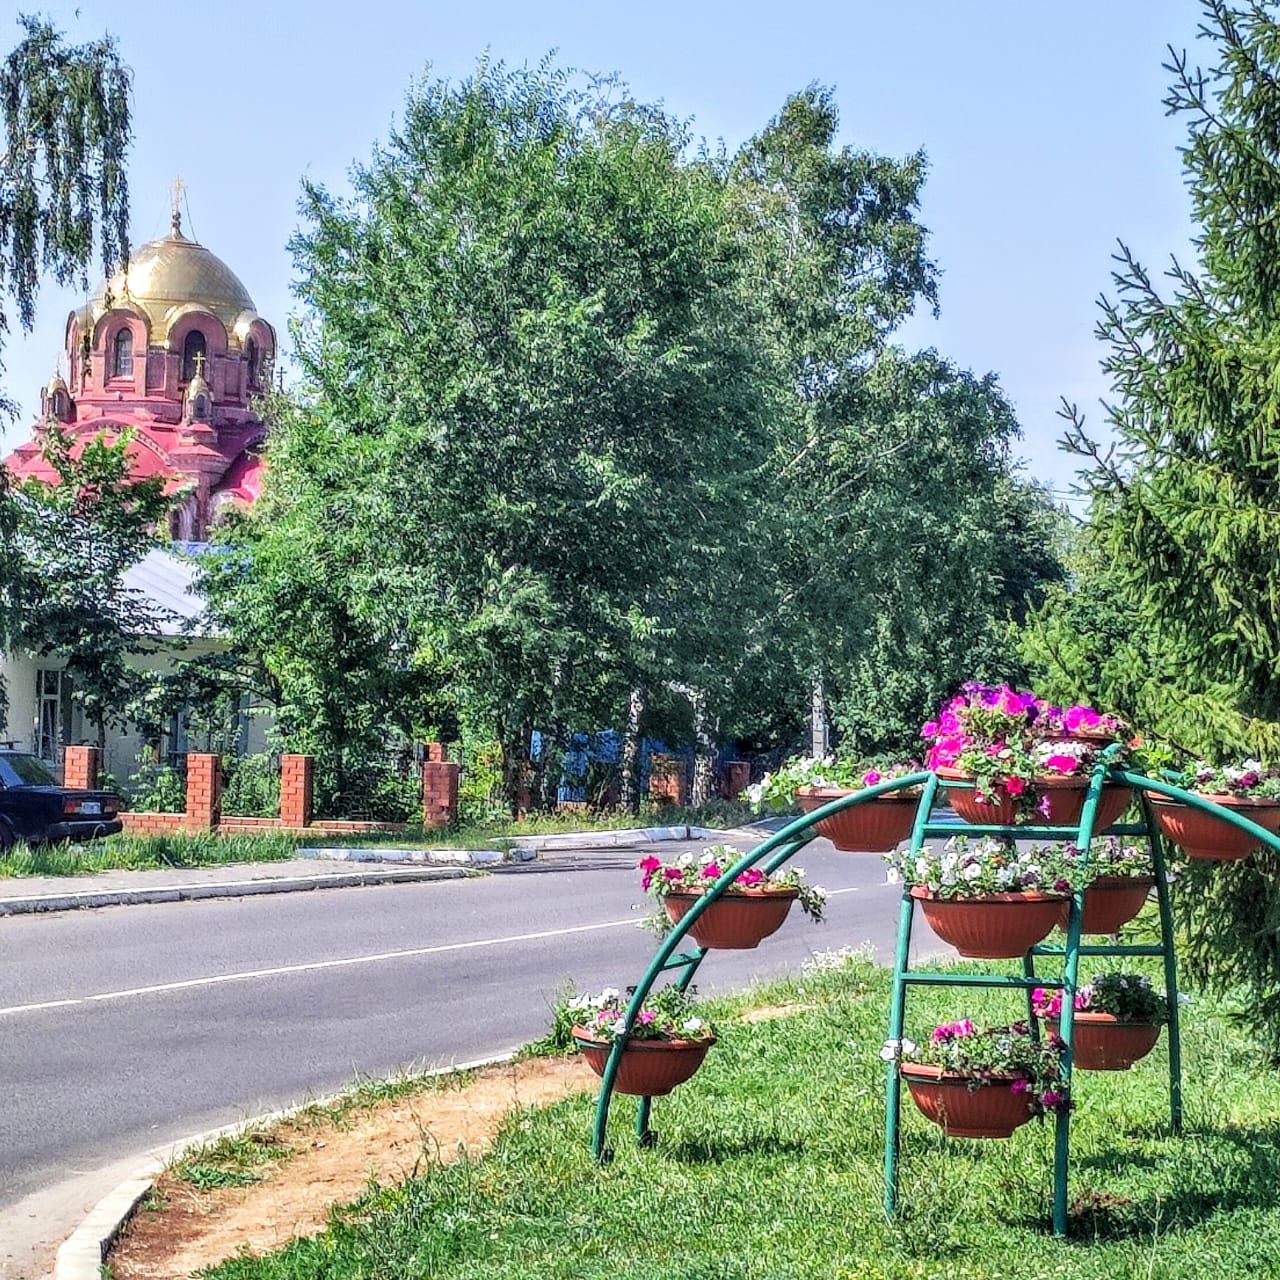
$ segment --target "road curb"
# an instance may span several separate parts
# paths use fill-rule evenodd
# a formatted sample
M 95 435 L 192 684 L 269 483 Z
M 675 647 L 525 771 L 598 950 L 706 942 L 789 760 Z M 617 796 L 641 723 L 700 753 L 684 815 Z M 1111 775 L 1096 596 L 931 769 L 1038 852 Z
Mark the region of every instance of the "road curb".
M 154 1185 L 156 1177 L 171 1163 L 188 1151 L 251 1128 L 277 1123 L 313 1105 L 329 1105 L 345 1096 L 347 1089 L 175 1141 L 166 1157 L 152 1157 L 103 1197 L 57 1250 L 52 1280 L 101 1280 L 102 1268 L 115 1242 Z M 513 1049 L 496 1055 L 418 1073 L 424 1080 L 510 1063 L 518 1051 Z
M 105 889 L 0 898 L 0 916 L 66 911 L 113 906 L 236 897 L 441 879 L 460 878 L 466 874 L 466 868 L 457 866 L 409 867 L 223 882 L 180 884 L 123 889 Z
M 524 837 L 497 837 L 494 842 L 512 842 L 512 851 L 553 852 L 621 847 L 639 844 L 716 838 L 725 834 L 722 830 L 681 824 L 673 826 L 608 830 L 592 832 L 539 835 Z
M 299 858 L 318 860 L 337 860 L 350 862 L 487 867 L 499 865 L 509 861 L 529 861 L 536 857 L 536 851 L 526 847 L 510 849 L 393 848 L 377 846 L 341 848 L 321 846 L 297 849 Z

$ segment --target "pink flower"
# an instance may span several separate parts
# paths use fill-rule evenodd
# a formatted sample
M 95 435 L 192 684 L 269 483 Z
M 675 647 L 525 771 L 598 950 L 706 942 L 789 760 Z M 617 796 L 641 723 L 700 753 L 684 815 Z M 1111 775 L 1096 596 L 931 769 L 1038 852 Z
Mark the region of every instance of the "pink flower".
M 920 736 L 927 739 L 937 737 L 939 730 L 938 722 L 932 720 L 927 722 L 921 727 Z
M 961 731 L 961 725 L 957 716 L 952 711 L 946 710 L 940 716 L 938 722 L 938 732 L 943 735 L 953 735 Z
M 1079 762 L 1074 756 L 1056 753 L 1047 757 L 1044 764 L 1048 770 L 1064 774 L 1071 774 L 1077 767 Z
M 863 777 L 864 784 L 868 786 L 873 786 L 882 780 L 882 776 L 880 772 L 874 769 L 866 771 Z
M 1075 705 L 1066 710 L 1063 716 L 1063 725 L 1067 732 L 1074 733 L 1084 728 L 1096 728 L 1101 724 L 1102 718 L 1093 708 L 1085 705 Z
M 651 1024 L 656 1018 L 656 1011 L 644 1008 L 638 1015 L 636 1021 L 641 1024 Z
M 753 887 L 761 883 L 765 878 L 764 874 L 757 868 L 749 868 L 738 876 L 737 881 L 745 887 Z
M 970 1019 L 966 1018 L 954 1024 L 954 1034 L 958 1037 L 967 1037 L 973 1035 L 975 1031 L 974 1025 Z
M 723 874 L 722 870 L 717 862 L 711 862 L 704 865 L 701 873 L 703 878 L 709 880 L 716 880 Z
M 1043 1091 L 1040 1096 L 1040 1102 L 1045 1108 L 1052 1109 L 1061 1106 L 1065 1099 L 1065 1094 L 1058 1090 L 1050 1088 Z
M 670 881 L 678 881 L 683 879 L 683 873 L 681 869 L 676 867 L 667 867 L 663 869 L 663 877 Z
M 1026 1093 L 1028 1089 L 1028 1083 L 1026 1079 L 1019 1078 L 1011 1081 L 1009 1088 L 1011 1093 L 1020 1094 Z
M 1049 795 L 1045 792 L 1041 797 L 1036 807 L 1041 815 L 1047 819 L 1050 815 L 1051 807 Z
M 661 860 L 656 856 L 651 854 L 640 861 L 639 868 L 643 871 L 652 872 L 658 870 L 661 866 Z
M 1022 795 L 1025 789 L 1025 782 L 1022 778 L 1011 775 L 1004 780 L 1003 785 L 1006 791 L 1010 796 L 1017 797 Z

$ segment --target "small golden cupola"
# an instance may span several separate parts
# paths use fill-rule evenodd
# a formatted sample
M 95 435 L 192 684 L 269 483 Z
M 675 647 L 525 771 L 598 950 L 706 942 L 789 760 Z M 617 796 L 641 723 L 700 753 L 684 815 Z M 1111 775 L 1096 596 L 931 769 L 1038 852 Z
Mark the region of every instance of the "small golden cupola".
M 73 419 L 73 406 L 68 388 L 59 370 L 55 370 L 42 394 L 41 401 L 42 416 L 46 421 L 53 420 L 66 423 Z

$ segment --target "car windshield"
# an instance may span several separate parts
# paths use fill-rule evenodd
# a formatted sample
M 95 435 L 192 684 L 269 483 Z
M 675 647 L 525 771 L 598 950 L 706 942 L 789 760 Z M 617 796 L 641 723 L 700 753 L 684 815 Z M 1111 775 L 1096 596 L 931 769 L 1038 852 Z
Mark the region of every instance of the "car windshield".
M 42 760 L 36 756 L 27 754 L 5 752 L 0 754 L 0 783 L 7 787 L 57 785 L 57 780 Z

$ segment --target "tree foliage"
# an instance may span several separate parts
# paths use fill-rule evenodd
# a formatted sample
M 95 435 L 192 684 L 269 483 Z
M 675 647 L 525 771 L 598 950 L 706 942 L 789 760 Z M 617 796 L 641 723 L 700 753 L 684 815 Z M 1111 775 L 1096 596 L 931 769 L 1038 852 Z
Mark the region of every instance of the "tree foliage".
M 55 423 L 44 426 L 40 439 L 43 456 L 58 476 L 55 484 L 30 479 L 18 487 L 16 541 L 26 576 L 16 642 L 36 655 L 64 655 L 74 691 L 104 746 L 107 724 L 139 719 L 138 700 L 145 695 L 147 680 L 129 658 L 154 650 L 167 615 L 142 592 L 125 587 L 124 574 L 157 544 L 155 529 L 169 507 L 162 477 L 133 477 L 127 432 L 112 441 L 102 434 L 80 444 Z
M 128 255 L 128 197 L 125 156 L 131 137 L 130 72 L 119 60 L 114 40 L 109 36 L 81 45 L 67 45 L 58 30 L 39 18 L 21 17 L 24 37 L 0 66 L 0 111 L 5 141 L 0 152 L 0 295 L 13 300 L 21 327 L 31 329 L 40 279 L 46 274 L 63 284 L 79 279 L 87 286 L 86 272 L 97 242 L 105 275 Z M 9 327 L 4 307 L 0 306 L 0 352 Z M 14 413 L 15 406 L 0 394 L 0 413 Z
M 1195 265 L 1172 261 L 1164 290 L 1124 245 L 1118 254 L 1114 298 L 1103 300 L 1099 331 L 1114 395 L 1105 412 L 1112 443 L 1102 444 L 1070 407 L 1066 446 L 1082 458 L 1090 505 L 1084 556 L 1092 571 L 1071 594 L 1061 592 L 1035 620 L 1026 641 L 1029 657 L 1056 675 L 1065 694 L 1092 694 L 1198 754 L 1222 757 L 1245 752 L 1275 756 L 1280 745 L 1280 346 L 1280 27 L 1271 4 L 1206 0 L 1200 35 L 1212 49 L 1213 66 L 1202 72 L 1185 54 L 1171 49 L 1168 109 L 1188 122 L 1183 164 L 1198 228 Z M 1276 918 L 1277 858 L 1267 853 L 1228 873 L 1197 871 L 1181 896 L 1190 965 L 1201 978 L 1251 988 L 1251 1020 L 1280 1056 L 1280 922 Z

